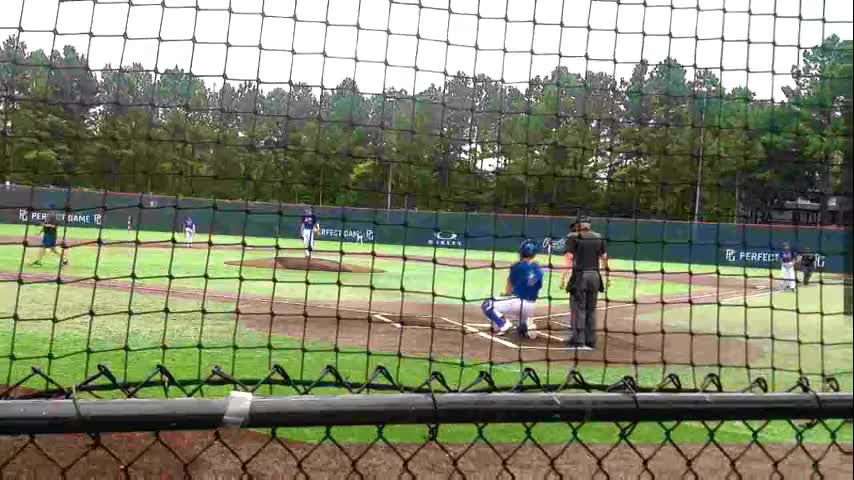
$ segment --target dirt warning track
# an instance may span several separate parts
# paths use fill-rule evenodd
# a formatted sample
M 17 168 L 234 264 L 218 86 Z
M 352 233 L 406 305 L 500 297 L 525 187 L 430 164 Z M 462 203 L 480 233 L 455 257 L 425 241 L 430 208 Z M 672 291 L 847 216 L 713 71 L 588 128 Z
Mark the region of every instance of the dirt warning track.
M 123 433 L 101 434 L 96 438 L 82 434 L 45 435 L 36 437 L 10 436 L 0 438 L 0 456 L 5 459 L 15 456 L 2 470 L 10 478 L 238 478 L 278 479 L 313 478 L 465 478 L 474 479 L 517 478 L 697 478 L 721 480 L 732 478 L 810 478 L 818 468 L 827 478 L 852 478 L 852 462 L 844 451 L 850 451 L 850 444 L 828 449 L 828 445 L 804 443 L 798 449 L 793 445 L 757 444 L 745 445 L 716 443 L 714 449 L 701 443 L 678 443 L 679 450 L 667 443 L 660 445 L 591 443 L 517 444 L 486 428 L 485 436 L 491 443 L 475 442 L 470 445 L 449 443 L 372 443 L 305 443 L 282 438 L 272 441 L 269 435 L 249 430 L 229 429 L 198 431 L 170 431 L 155 433 Z

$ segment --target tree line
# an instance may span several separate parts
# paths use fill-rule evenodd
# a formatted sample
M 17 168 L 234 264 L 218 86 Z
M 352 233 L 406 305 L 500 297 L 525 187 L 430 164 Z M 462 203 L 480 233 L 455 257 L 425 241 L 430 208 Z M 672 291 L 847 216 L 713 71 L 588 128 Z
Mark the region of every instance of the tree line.
M 520 88 L 485 76 L 455 75 L 416 94 L 392 87 L 381 94 L 363 94 L 353 79 L 345 79 L 334 89 L 321 90 L 301 83 L 273 89 L 254 83 L 210 85 L 177 67 L 157 74 L 136 64 L 92 72 L 86 58 L 69 45 L 58 51 L 31 50 L 13 35 L 0 47 L 0 113 L 3 119 L 0 152 L 0 176 L 11 182 L 207 197 L 349 206 L 492 211 L 555 214 L 583 210 L 607 215 L 676 219 L 693 219 L 700 180 L 699 217 L 705 221 L 768 220 L 774 210 L 797 197 L 820 201 L 844 191 L 843 160 L 852 153 L 852 43 L 833 36 L 804 54 L 802 63 L 792 67 L 793 87 L 784 89 L 784 103 L 760 99 L 747 87 L 725 88 L 713 72 L 699 69 L 690 79 L 686 68 L 670 57 L 655 65 L 641 60 L 627 80 L 601 72 L 572 73 L 562 66 Z

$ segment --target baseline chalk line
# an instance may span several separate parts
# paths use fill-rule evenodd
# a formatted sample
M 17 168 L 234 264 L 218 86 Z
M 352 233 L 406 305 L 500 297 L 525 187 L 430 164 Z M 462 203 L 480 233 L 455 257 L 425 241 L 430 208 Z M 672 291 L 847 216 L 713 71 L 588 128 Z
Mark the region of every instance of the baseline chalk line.
M 404 326 L 403 325 L 388 318 L 381 314 L 375 313 L 371 315 L 373 317 L 380 320 L 392 325 L 397 328 L 400 329 Z
M 474 334 L 487 339 L 511 348 L 519 349 L 519 346 L 507 341 L 488 334 L 474 327 L 443 317 L 439 316 L 438 318 L 443 320 L 449 323 L 459 326 Z

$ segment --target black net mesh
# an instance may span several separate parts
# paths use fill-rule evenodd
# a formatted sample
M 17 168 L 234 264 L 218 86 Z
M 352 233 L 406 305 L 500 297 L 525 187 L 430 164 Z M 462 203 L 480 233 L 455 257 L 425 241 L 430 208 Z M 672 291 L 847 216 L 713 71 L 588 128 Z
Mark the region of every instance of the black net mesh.
M 331 426 L 304 428 L 189 430 L 119 433 L 43 435 L 26 434 L 0 437 L 1 467 L 5 475 L 84 478 L 97 474 L 172 477 L 351 478 L 428 478 L 436 476 L 456 478 L 547 478 L 554 477 L 585 478 L 615 477 L 642 478 L 844 477 L 851 469 L 851 419 L 811 418 L 812 413 L 802 412 L 802 419 L 735 421 L 587 421 L 405 425 Z M 378 366 L 364 382 L 348 381 L 334 366 L 326 366 L 316 378 L 295 378 L 278 364 L 259 378 L 239 380 L 216 366 L 196 381 L 179 381 L 166 366 L 157 366 L 138 382 L 124 383 L 106 365 L 98 365 L 96 373 L 74 384 L 64 386 L 37 368 L 0 393 L 0 401 L 38 398 L 55 399 L 102 399 L 106 391 L 119 398 L 186 397 L 214 396 L 236 391 L 265 395 L 380 394 L 384 392 L 439 395 L 459 392 L 468 395 L 510 393 L 588 394 L 602 392 L 637 398 L 641 393 L 678 394 L 704 392 L 712 396 L 731 389 L 715 375 L 706 376 L 699 389 L 688 387 L 673 373 L 656 385 L 641 385 L 629 375 L 610 385 L 590 383 L 578 370 L 569 371 L 561 383 L 544 383 L 536 370 L 526 368 L 512 381 L 502 385 L 483 369 L 471 383 L 454 388 L 440 372 L 434 372 L 413 387 L 396 383 L 387 369 Z M 814 388 L 805 376 L 785 390 L 813 395 L 841 390 L 835 379 Z M 767 383 L 762 379 L 741 390 L 761 397 L 769 393 Z M 22 386 L 36 381 L 48 384 L 48 389 L 35 390 Z M 8 434 L 8 422 L 0 426 Z
M 674 374 L 688 391 L 718 385 L 731 392 L 757 386 L 776 392 L 801 381 L 852 391 L 850 296 L 852 9 L 845 2 L 749 1 L 240 1 L 147 1 L 7 0 L 0 8 L 0 294 L 0 384 L 5 397 L 50 395 L 108 370 L 110 381 L 90 392 L 101 398 L 121 398 L 163 369 L 188 395 L 219 396 L 230 389 L 209 386 L 211 369 L 247 386 L 278 370 L 298 385 L 297 394 L 331 371 L 348 386 L 374 383 L 378 369 L 397 388 L 415 392 L 436 375 L 450 391 L 487 377 L 498 389 L 511 388 L 530 367 L 543 384 L 560 384 L 572 370 L 592 385 L 657 385 Z M 295 435 L 257 434 L 258 449 L 246 453 L 219 435 L 165 439 L 164 434 L 121 440 L 172 452 L 186 475 L 205 475 L 189 466 L 212 448 L 231 450 L 237 470 L 252 475 L 251 460 L 270 447 L 294 453 L 293 437 L 309 454 L 333 450 L 354 467 L 373 450 L 402 458 L 401 472 L 417 475 L 412 457 L 434 447 L 452 472 L 468 476 L 465 457 L 500 466 L 510 476 L 514 458 L 542 455 L 543 475 L 563 472 L 561 456 L 572 449 L 596 474 L 616 474 L 605 457 L 638 460 L 640 476 L 668 475 L 649 466 L 662 449 L 684 459 L 687 474 L 712 457 L 736 468 L 747 450 L 759 449 L 777 474 L 796 452 L 812 470 L 840 444 L 851 446 L 851 423 L 812 437 L 792 427 L 739 424 L 739 434 L 722 434 L 730 424 L 708 425 L 679 437 L 679 425 L 607 426 L 591 423 L 536 436 L 537 426 L 477 426 L 446 439 L 352 427 Z M 47 455 L 67 475 L 81 458 L 59 460 L 34 437 L 1 448 L 8 468 L 24 455 Z M 131 465 L 102 437 L 74 437 L 82 452 Z M 525 242 L 531 242 L 539 267 L 513 267 Z M 172 440 L 195 445 L 193 455 L 176 454 Z M 305 455 L 293 454 L 296 470 L 311 476 Z M 346 392 L 335 383 L 323 392 Z

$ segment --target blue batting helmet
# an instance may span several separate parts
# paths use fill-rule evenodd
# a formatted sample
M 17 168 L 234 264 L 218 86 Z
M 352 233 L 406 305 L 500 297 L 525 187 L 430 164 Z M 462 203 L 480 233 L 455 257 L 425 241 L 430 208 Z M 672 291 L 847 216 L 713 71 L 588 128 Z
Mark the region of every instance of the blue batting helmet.
M 533 241 L 527 240 L 523 242 L 519 249 L 519 253 L 521 257 L 526 258 L 530 258 L 535 256 L 537 251 L 537 245 Z

